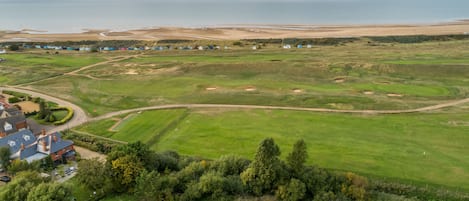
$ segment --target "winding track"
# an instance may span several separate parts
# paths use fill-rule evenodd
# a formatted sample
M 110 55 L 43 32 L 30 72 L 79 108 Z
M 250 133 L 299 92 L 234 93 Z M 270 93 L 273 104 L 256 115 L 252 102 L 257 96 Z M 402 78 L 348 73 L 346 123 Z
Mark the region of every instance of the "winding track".
M 284 107 L 280 106 L 241 105 L 223 104 L 180 104 L 164 105 L 145 107 L 124 110 L 108 113 L 91 119 L 82 108 L 72 103 L 59 98 L 48 95 L 41 92 L 19 87 L 0 87 L 0 90 L 10 90 L 30 94 L 33 96 L 38 97 L 58 103 L 59 105 L 66 106 L 73 108 L 75 112 L 74 117 L 66 124 L 56 127 L 47 133 L 51 133 L 73 128 L 75 127 L 91 121 L 96 121 L 112 117 L 123 114 L 141 111 L 166 109 L 189 108 L 221 108 L 244 109 L 259 109 L 280 110 L 301 111 L 316 112 L 339 113 L 371 114 L 391 114 L 414 113 L 431 111 L 454 106 L 469 103 L 469 98 L 467 98 L 460 100 L 451 101 L 421 108 L 401 110 L 341 110 L 321 108 Z

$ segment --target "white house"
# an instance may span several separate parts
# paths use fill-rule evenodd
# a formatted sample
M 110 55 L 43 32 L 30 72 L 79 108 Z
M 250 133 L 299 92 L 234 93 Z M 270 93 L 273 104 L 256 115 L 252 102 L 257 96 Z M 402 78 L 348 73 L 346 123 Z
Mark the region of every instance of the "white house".
M 289 44 L 287 44 L 282 47 L 285 49 L 291 49 L 291 45 Z
M 4 49 L 0 49 L 0 54 L 6 54 L 6 50 Z
M 257 50 L 257 46 L 252 46 L 252 50 Z

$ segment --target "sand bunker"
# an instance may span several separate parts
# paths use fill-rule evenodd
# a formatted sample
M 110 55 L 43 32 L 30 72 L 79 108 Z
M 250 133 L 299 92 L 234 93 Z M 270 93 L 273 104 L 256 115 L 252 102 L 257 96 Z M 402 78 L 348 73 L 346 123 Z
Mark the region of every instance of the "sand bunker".
M 208 91 L 212 91 L 217 90 L 217 87 L 208 87 L 204 90 Z
M 335 83 L 341 83 L 345 82 L 345 78 L 336 78 L 334 79 Z
M 363 94 L 368 95 L 372 95 L 375 93 L 372 91 L 364 91 Z
M 123 74 L 130 75 L 138 75 L 139 73 L 134 69 L 130 69 L 125 73 Z
M 255 91 L 258 90 L 254 87 L 247 87 L 246 86 L 245 91 Z
M 387 94 L 388 97 L 403 97 L 403 95 L 402 94 L 398 94 L 390 93 L 392 94 Z
M 293 89 L 293 92 L 296 93 L 301 93 L 304 91 L 301 89 Z

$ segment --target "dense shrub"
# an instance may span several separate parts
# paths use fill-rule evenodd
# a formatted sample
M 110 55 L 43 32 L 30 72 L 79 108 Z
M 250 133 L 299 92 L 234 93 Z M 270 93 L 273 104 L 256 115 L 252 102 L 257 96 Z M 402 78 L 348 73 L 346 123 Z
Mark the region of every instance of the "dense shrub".
M 53 111 L 54 111 L 66 109 L 68 112 L 66 116 L 62 119 L 54 122 L 54 125 L 60 125 L 64 124 L 69 121 L 69 120 L 73 118 L 74 114 L 74 110 L 70 107 L 62 107 L 60 108 L 54 108 L 50 110 Z M 53 116 L 52 114 L 51 116 Z
M 21 101 L 18 97 L 12 96 L 14 97 L 9 97 L 8 100 L 9 103 L 17 103 Z
M 110 152 L 113 148 L 123 144 L 91 136 L 85 135 L 80 134 L 69 131 L 65 131 L 67 132 L 63 132 L 63 137 L 66 139 L 73 140 L 76 145 L 81 146 L 94 151 L 106 154 Z

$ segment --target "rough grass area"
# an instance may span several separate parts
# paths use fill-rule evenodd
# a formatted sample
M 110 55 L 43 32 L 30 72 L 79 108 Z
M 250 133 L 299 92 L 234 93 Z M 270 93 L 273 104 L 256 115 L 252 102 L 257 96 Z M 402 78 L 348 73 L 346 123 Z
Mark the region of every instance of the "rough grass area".
M 41 82 L 33 87 L 70 100 L 84 108 L 93 116 L 113 111 L 144 106 L 179 103 L 215 103 L 317 107 L 339 109 L 407 109 L 431 105 L 439 101 L 466 97 L 469 93 L 469 66 L 465 59 L 469 54 L 466 41 L 430 43 L 409 45 L 405 44 L 370 46 L 363 42 L 350 43 L 345 46 L 327 47 L 299 50 L 291 50 L 267 49 L 255 52 L 243 50 L 203 52 L 199 51 L 148 53 L 139 57 L 94 67 L 81 72 L 82 76 L 66 76 Z
M 0 76 L 0 84 L 18 84 L 30 82 L 62 74 L 84 66 L 85 66 L 102 61 L 105 59 L 98 56 L 90 54 L 71 54 L 61 55 L 33 53 L 27 53 L 23 54 L 8 54 L 0 56 L 7 61 L 0 63 L 0 71 L 3 73 Z

